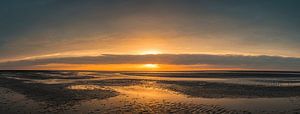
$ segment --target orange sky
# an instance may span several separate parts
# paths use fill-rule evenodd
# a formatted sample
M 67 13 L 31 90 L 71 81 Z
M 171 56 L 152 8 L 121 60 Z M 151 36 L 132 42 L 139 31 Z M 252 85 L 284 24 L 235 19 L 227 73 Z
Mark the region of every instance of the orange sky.
M 241 68 L 233 68 L 235 67 L 229 68 L 219 68 L 215 66 L 208 65 L 202 64 L 204 65 L 178 65 L 158 64 L 154 64 L 151 63 L 147 64 L 52 64 L 40 65 L 31 67 L 23 68 L 25 69 L 44 70 L 93 70 L 112 71 L 188 71 L 207 70 L 244 70 Z M 153 48 L 153 49 L 144 50 L 139 52 L 135 52 L 134 54 L 145 55 L 149 55 L 164 54 L 161 51 Z M 152 43 L 146 41 L 142 43 Z M 56 56 L 58 55 L 53 55 Z M 83 55 L 78 55 L 81 56 Z
M 33 67 L 30 67 L 24 68 L 30 70 L 30 69 L 39 70 L 91 70 L 110 71 L 189 71 L 208 70 L 244 70 L 246 69 L 236 68 L 219 68 L 207 65 L 173 65 L 153 64 L 107 64 L 103 65 L 95 64 L 84 64 L 79 65 L 69 64 L 50 64 L 46 65 L 42 65 Z

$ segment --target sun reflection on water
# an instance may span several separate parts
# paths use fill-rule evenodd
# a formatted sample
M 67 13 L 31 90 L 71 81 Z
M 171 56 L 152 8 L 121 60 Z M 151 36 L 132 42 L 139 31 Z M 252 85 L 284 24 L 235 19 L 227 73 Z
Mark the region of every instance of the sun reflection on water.
M 169 90 L 159 86 L 162 86 L 154 82 L 148 82 L 140 85 L 126 86 L 120 86 L 110 87 L 114 90 L 122 94 L 124 94 L 128 96 L 141 98 L 150 99 L 161 99 L 161 100 L 166 98 L 170 99 L 174 98 L 183 97 L 185 97 L 174 91 Z
M 71 85 L 73 86 L 68 86 L 67 89 L 76 90 L 106 90 L 109 88 L 101 87 L 103 86 L 93 85 Z

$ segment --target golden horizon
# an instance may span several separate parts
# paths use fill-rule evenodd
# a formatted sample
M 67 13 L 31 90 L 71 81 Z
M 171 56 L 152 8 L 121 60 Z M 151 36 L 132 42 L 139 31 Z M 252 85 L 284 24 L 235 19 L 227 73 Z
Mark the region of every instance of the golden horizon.
M 214 66 L 206 65 L 180 65 L 160 64 L 48 64 L 46 65 L 40 65 L 33 67 L 20 68 L 22 69 L 20 70 L 86 70 L 105 71 L 192 71 L 211 70 L 249 70 L 247 69 L 231 67 L 233 68 L 219 68 Z

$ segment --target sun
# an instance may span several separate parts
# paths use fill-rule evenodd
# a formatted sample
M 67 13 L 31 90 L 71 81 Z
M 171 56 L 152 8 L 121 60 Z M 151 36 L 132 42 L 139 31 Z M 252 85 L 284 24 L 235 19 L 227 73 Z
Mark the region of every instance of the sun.
M 153 69 L 158 68 L 160 67 L 156 64 L 144 64 L 143 67 L 146 68 Z
M 141 53 L 141 54 L 145 55 L 150 54 L 161 54 L 161 52 L 157 50 L 148 50 Z

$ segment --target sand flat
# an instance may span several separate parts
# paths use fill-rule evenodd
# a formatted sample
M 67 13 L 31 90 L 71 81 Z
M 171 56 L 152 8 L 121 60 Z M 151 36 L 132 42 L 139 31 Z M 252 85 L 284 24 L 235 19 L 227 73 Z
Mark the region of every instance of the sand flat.
M 239 73 L 240 77 L 232 77 L 226 76 L 222 78 L 222 74 L 218 76 L 214 73 L 211 78 L 207 77 L 207 72 L 205 77 L 197 76 L 193 72 L 193 77 L 188 78 L 175 73 L 176 77 L 170 77 L 171 74 L 166 74 L 169 76 L 156 76 L 157 72 L 153 74 L 149 73 L 145 76 L 141 76 L 112 72 L 80 72 L 80 71 L 48 72 L 30 71 L 32 72 L 12 71 L 0 72 L 0 97 L 1 113 L 98 113 L 225 113 L 296 113 L 300 113 L 300 87 L 297 85 L 300 78 L 288 75 L 284 77 L 276 77 L 271 78 L 270 76 L 257 78 L 257 76 L 251 77 L 247 74 L 246 78 Z

